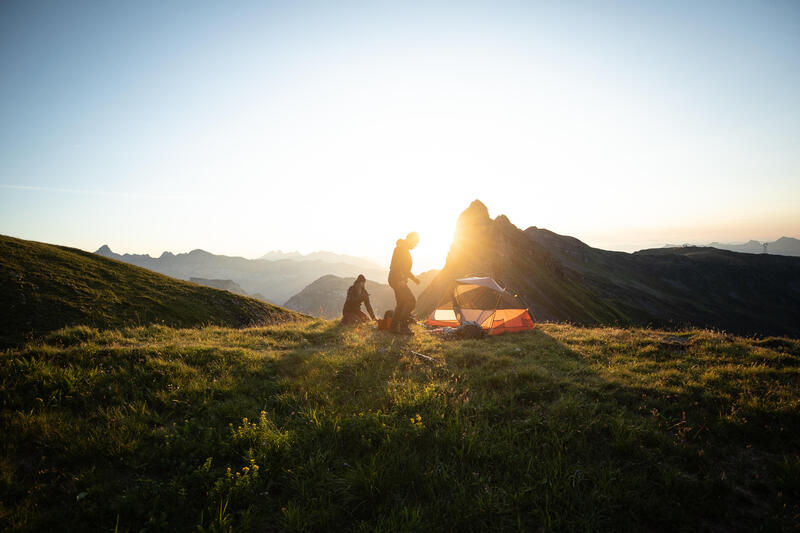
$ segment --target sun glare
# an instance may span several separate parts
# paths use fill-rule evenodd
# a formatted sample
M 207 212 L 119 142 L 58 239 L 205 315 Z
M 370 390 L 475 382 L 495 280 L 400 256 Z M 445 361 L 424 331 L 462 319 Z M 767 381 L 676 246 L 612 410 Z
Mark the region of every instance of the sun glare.
M 64 116 L 30 111 L 51 109 L 32 101 L 16 135 L 6 135 L 2 153 L 4 185 L 35 185 L 38 189 L 5 189 L 0 217 L 6 232 L 94 249 L 105 241 L 131 252 L 184 251 L 200 247 L 227 254 L 257 257 L 271 249 L 330 250 L 370 257 L 388 257 L 396 239 L 413 229 L 422 235 L 417 261 L 426 268 L 443 266 L 457 214 L 476 198 L 524 229 L 531 224 L 585 239 L 590 244 L 626 243 L 629 250 L 683 237 L 685 228 L 702 227 L 711 238 L 774 238 L 800 229 L 796 150 L 791 151 L 796 111 L 780 107 L 791 68 L 758 73 L 776 86 L 758 100 L 741 80 L 741 69 L 716 63 L 719 86 L 697 85 L 706 58 L 692 56 L 694 63 L 673 65 L 675 49 L 640 48 L 642 36 L 597 26 L 595 19 L 571 16 L 562 20 L 549 10 L 521 10 L 520 18 L 466 16 L 454 24 L 444 10 L 434 9 L 425 20 L 397 17 L 377 8 L 371 24 L 362 24 L 359 12 L 328 13 L 333 19 L 304 20 L 301 32 L 292 14 L 270 31 L 233 32 L 213 48 L 180 34 L 173 54 L 161 55 L 161 48 L 141 51 L 162 58 L 157 64 L 144 63 L 134 92 L 128 79 L 117 80 L 113 92 L 81 78 L 78 92 L 56 93 L 64 80 L 55 75 L 46 100 L 64 110 Z M 66 203 L 59 198 L 64 189 L 98 191 L 102 196 L 73 194 Z M 741 220 L 744 212 L 749 220 L 759 219 L 758 235 Z M 52 131 L 51 137 L 34 139 L 27 131 Z M 650 29 L 662 38 L 674 35 L 660 26 Z M 27 221 L 24 211 L 38 213 L 36 224 Z M 569 20 L 569 28 L 546 22 Z M 782 117 L 774 129 L 767 117 Z M 233 17 L 226 24 L 249 25 Z M 232 48 L 248 54 L 230 55 Z

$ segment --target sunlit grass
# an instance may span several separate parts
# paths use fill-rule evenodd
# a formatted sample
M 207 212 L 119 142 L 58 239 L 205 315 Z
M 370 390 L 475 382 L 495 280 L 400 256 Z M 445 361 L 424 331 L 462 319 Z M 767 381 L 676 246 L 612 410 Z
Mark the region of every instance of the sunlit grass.
M 103 331 L 79 326 L 52 333 L 42 341 L 0 355 L 1 450 L 0 459 L 0 525 L 19 530 L 238 530 L 613 530 L 782 529 L 796 525 L 800 492 L 800 463 L 796 445 L 800 431 L 800 343 L 790 339 L 747 339 L 706 331 L 671 333 L 639 329 L 589 328 L 545 324 L 533 332 L 479 340 L 446 342 L 421 331 L 412 339 L 394 337 L 369 328 L 342 329 L 325 320 L 246 329 L 142 327 Z M 412 355 L 411 349 L 435 358 L 433 363 Z

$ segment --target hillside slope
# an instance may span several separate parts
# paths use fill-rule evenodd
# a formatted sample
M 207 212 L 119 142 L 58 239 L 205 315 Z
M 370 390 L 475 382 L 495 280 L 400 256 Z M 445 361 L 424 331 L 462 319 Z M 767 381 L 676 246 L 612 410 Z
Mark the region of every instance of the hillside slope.
M 0 236 L 0 345 L 14 344 L 31 335 L 37 335 L 69 325 L 79 324 L 105 328 L 136 324 L 163 323 L 174 326 L 187 327 L 205 324 L 216 324 L 237 327 L 253 324 L 272 323 L 298 318 L 298 313 L 224 291 L 176 280 L 154 272 L 76 249 Z
M 525 298 L 538 320 L 567 321 L 586 325 L 611 324 L 709 327 L 745 334 L 779 334 L 800 335 L 800 259 L 786 256 L 742 254 L 709 248 L 683 248 L 646 250 L 631 254 L 595 249 L 576 239 L 534 227 L 521 231 L 503 215 L 491 220 L 485 206 L 476 200 L 459 218 L 456 235 L 443 270 L 420 299 L 419 310 L 425 313 L 435 306 L 455 278 L 478 273 L 491 275 Z
M 345 301 L 348 288 L 354 283 L 355 277 L 345 278 L 328 274 L 316 280 L 285 302 L 284 307 L 318 317 L 330 319 L 341 317 L 341 312 Z M 394 309 L 396 303 L 393 289 L 388 284 L 375 282 L 368 279 L 366 286 L 376 316 L 383 316 L 386 310 Z M 430 270 L 418 275 L 421 284 L 409 283 L 409 287 L 417 298 L 424 291 L 439 271 Z
M 222 290 L 225 290 L 239 295 L 248 296 L 248 295 L 237 283 L 232 280 L 197 278 L 193 277 L 189 279 L 190 282 L 198 285 L 202 285 Z

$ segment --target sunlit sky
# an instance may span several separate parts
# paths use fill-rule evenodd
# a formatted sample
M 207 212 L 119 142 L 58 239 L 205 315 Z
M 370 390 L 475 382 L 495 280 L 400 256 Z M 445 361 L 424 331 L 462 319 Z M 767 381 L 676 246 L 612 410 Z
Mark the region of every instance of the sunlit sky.
M 533 225 L 580 238 L 594 247 L 630 251 L 669 243 L 761 240 L 800 235 L 800 2 L 499 2 L 58 2 L 5 0 L 0 11 L 0 233 L 91 250 L 108 243 L 114 251 L 156 254 L 200 249 L 255 258 L 271 250 L 328 250 L 388 261 L 396 239 L 415 229 L 423 239 L 414 256 L 419 269 L 442 266 L 458 215 L 476 197 L 495 215 L 505 214 L 521 229 Z

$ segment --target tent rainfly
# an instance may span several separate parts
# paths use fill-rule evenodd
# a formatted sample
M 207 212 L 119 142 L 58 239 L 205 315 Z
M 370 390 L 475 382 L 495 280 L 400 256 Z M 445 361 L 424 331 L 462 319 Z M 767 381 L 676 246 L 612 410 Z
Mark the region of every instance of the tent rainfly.
M 471 277 L 456 279 L 452 292 L 445 294 L 438 306 L 430 315 L 425 323 L 431 326 L 457 327 L 465 322 L 475 322 L 492 335 L 534 329 L 534 323 L 530 314 L 518 297 L 503 288 L 491 277 Z

